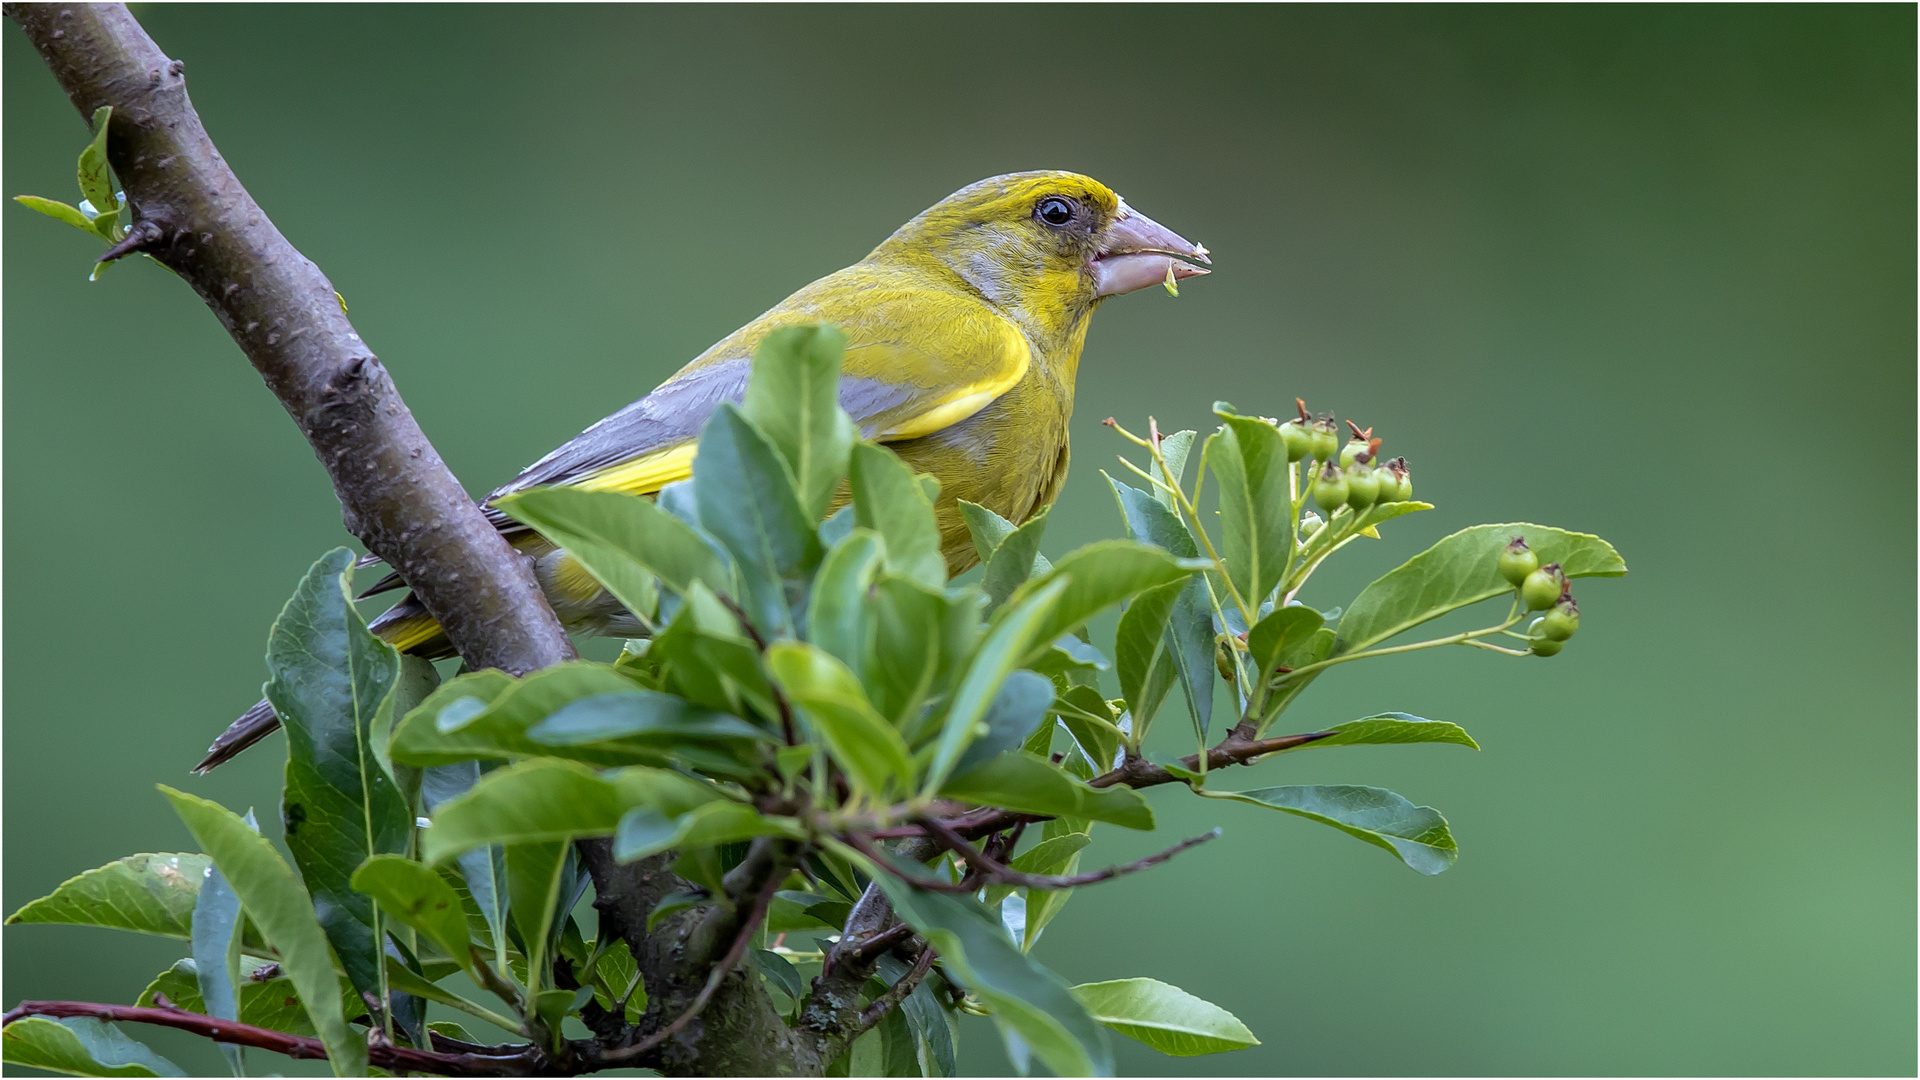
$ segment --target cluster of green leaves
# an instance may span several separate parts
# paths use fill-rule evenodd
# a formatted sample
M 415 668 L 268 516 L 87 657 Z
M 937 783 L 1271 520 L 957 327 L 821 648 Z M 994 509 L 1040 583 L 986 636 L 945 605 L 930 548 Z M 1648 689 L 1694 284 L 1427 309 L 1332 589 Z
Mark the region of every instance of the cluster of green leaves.
M 273 627 L 268 692 L 290 735 L 283 817 L 289 862 L 241 816 L 184 792 L 165 792 L 206 854 L 137 855 L 73 879 L 8 920 L 110 926 L 190 940 L 193 951 L 146 991 L 216 1016 L 321 1038 L 341 1075 L 365 1070 L 364 1020 L 398 1043 L 426 1046 L 430 1003 L 552 1045 L 588 1004 L 639 1022 L 647 992 L 626 942 L 590 932 L 578 913 L 588 882 L 571 841 L 606 836 L 621 861 L 666 855 L 687 888 L 660 901 L 648 929 L 728 899 L 724 879 L 757 839 L 779 839 L 797 860 L 758 925 L 746 965 L 796 1022 L 827 947 L 869 885 L 938 953 L 935 970 L 833 1067 L 845 1075 L 950 1075 L 956 1011 L 992 1016 L 1018 1066 L 1034 1056 L 1057 1075 L 1110 1073 L 1109 1029 L 1171 1054 L 1213 1053 L 1258 1041 L 1227 1011 L 1150 978 L 1069 986 L 1029 954 L 1072 890 L 964 866 L 951 852 L 919 866 L 880 847 L 873 834 L 992 808 L 1039 828 L 1002 837 L 1011 870 L 1050 879 L 1076 874 L 1096 823 L 1153 829 L 1146 798 L 1108 773 L 1141 761 L 1151 721 L 1177 687 L 1201 751 L 1197 765 L 1164 764 L 1198 794 L 1253 803 L 1342 829 L 1430 875 L 1452 864 L 1455 843 L 1441 814 L 1381 789 L 1348 785 L 1213 789 L 1205 752 L 1219 676 L 1236 691 L 1235 746 L 1261 735 L 1322 669 L 1351 660 L 1478 636 L 1383 648 L 1386 638 L 1465 606 L 1512 592 L 1494 564 L 1513 534 L 1576 576 L 1624 573 L 1617 554 L 1597 538 L 1524 524 L 1465 529 L 1373 583 L 1340 614 L 1300 606 L 1293 596 L 1325 556 L 1421 503 L 1389 503 L 1302 529 L 1300 477 L 1271 422 L 1226 409 L 1199 456 L 1218 493 L 1219 539 L 1200 525 L 1201 480 L 1181 486 L 1194 432 L 1147 440 L 1146 489 L 1111 481 L 1131 538 L 1091 544 L 1052 562 L 1040 553 L 1045 514 L 1018 525 L 971 503 L 961 506 L 984 571 L 972 585 L 950 581 L 934 510 L 939 484 L 858 437 L 836 396 L 843 340 L 832 328 L 798 327 L 772 335 L 758 353 L 744 401 L 720 406 L 700 436 L 694 476 L 651 499 L 561 488 L 515 494 L 501 508 L 563 549 L 652 631 L 610 663 L 573 662 L 520 678 L 483 670 L 445 680 L 370 634 L 352 602 L 352 555 L 341 548 L 317 561 Z M 166 1064 L 115 1031 L 32 1017 L 6 1027 L 6 1060 L 95 1075 L 162 1075 Z M 1394 712 L 1334 725 L 1308 746 L 1473 741 L 1456 725 Z M 1124 604 L 1110 651 L 1092 645 L 1087 620 Z M 865 992 L 877 998 L 910 972 L 887 955 Z M 440 984 L 458 972 L 499 999 L 485 1005 Z

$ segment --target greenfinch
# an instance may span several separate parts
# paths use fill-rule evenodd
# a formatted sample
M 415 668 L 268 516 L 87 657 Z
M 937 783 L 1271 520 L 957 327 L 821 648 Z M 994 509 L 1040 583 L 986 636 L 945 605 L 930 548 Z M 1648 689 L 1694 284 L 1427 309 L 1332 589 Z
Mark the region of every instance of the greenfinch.
M 691 475 L 699 431 L 718 403 L 742 399 L 754 350 L 771 331 L 794 324 L 831 323 L 847 336 L 839 399 L 864 438 L 886 444 L 916 471 L 932 474 L 942 485 L 936 506 L 948 568 L 956 574 L 978 561 L 956 503 L 973 501 L 1018 524 L 1053 503 L 1067 472 L 1074 383 L 1091 313 L 1106 298 L 1207 273 L 1208 252 L 1131 208 L 1120 196 L 1091 177 L 1067 172 L 1039 171 L 995 176 L 960 189 L 908 222 L 857 263 L 808 285 L 708 349 L 643 398 L 598 422 L 488 495 L 486 502 L 528 488 L 553 484 L 647 496 Z M 564 625 L 576 633 L 637 636 L 644 628 L 567 555 L 489 505 L 489 519 L 534 560 L 539 583 Z M 403 651 L 434 658 L 452 654 L 445 636 L 411 595 L 372 623 L 373 631 Z M 273 730 L 279 722 L 263 700 L 222 733 L 196 771 L 216 766 Z M 368 593 L 402 584 L 391 575 Z

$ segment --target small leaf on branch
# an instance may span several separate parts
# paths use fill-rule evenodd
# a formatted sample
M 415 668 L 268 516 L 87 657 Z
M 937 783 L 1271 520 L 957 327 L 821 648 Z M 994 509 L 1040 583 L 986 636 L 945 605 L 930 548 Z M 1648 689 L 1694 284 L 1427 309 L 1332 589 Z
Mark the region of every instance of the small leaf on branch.
M 10 1065 L 19 1065 L 78 1076 L 115 1077 L 176 1077 L 186 1075 L 179 1067 L 141 1043 L 125 1035 L 117 1025 L 88 1017 L 53 1018 L 30 1016 L 8 1024 L 0 1035 L 0 1047 L 4 1047 L 4 1061 Z
M 838 484 L 848 471 L 849 454 L 858 433 L 837 398 L 846 337 L 839 329 L 824 325 L 786 326 L 769 334 L 757 347 L 742 405 L 743 413 L 759 427 L 790 467 L 796 481 L 801 505 L 812 520 L 824 516 Z
M 1347 608 L 1339 624 L 1339 652 L 1346 653 L 1368 648 L 1404 631 L 1462 607 L 1511 593 L 1514 587 L 1498 573 L 1499 555 L 1511 538 L 1522 536 L 1541 563 L 1559 562 L 1566 577 L 1623 576 L 1627 568 L 1615 548 L 1599 537 L 1524 523 L 1480 525 L 1452 534 L 1369 585 Z
M 1434 876 L 1451 867 L 1457 857 L 1457 847 L 1444 817 L 1431 807 L 1417 806 L 1394 792 L 1367 786 L 1328 785 L 1277 787 L 1244 792 L 1202 791 L 1203 796 L 1250 803 L 1324 823 L 1390 852 L 1415 871 Z
M 1260 1044 L 1258 1039 L 1234 1016 L 1222 1008 L 1168 984 L 1148 977 L 1076 985 L 1071 990 L 1097 1022 L 1171 1056 L 1192 1056 L 1236 1050 Z
M 272 845 L 251 829 L 241 818 L 217 804 L 161 785 L 160 789 L 239 895 L 245 912 L 279 954 L 281 966 L 291 980 L 327 1053 L 337 1076 L 365 1074 L 367 1053 L 364 1039 L 348 1027 L 340 1002 L 332 949 L 314 911 L 313 900 Z
M 191 938 L 191 918 L 211 858 L 202 854 L 176 853 L 149 853 L 128 856 L 68 880 L 47 896 L 27 903 L 6 920 L 8 925 L 37 923 L 99 926 L 187 940 Z
M 1045 761 L 1022 753 L 1001 755 L 947 782 L 940 790 L 941 797 L 1040 815 L 1081 818 L 1103 821 L 1138 830 L 1154 829 L 1154 813 L 1139 793 L 1124 787 L 1093 789 Z

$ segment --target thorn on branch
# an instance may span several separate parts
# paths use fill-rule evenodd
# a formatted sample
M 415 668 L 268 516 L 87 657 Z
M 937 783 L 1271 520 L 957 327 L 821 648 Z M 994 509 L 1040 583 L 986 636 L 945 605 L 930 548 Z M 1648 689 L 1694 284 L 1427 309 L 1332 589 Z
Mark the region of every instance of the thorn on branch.
M 95 261 L 99 264 L 107 264 L 132 254 L 154 251 L 161 246 L 166 234 L 163 229 L 152 221 L 143 219 L 134 223 L 124 238 L 110 247 Z

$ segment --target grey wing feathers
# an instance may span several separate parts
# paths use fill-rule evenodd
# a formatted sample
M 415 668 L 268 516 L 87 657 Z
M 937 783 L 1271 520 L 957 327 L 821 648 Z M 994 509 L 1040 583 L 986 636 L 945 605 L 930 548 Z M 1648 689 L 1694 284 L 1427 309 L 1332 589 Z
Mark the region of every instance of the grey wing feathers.
M 743 397 L 751 366 L 750 357 L 740 356 L 708 363 L 673 378 L 643 398 L 606 417 L 528 467 L 513 480 L 489 493 L 482 505 L 489 522 L 507 536 L 525 532 L 527 528 L 486 503 L 502 495 L 540 485 L 565 484 L 581 476 L 634 459 L 648 452 L 694 439 L 721 401 L 739 402 Z M 868 438 L 867 420 L 906 402 L 914 393 L 913 387 L 849 375 L 841 380 L 840 402 Z M 396 574 L 389 574 L 360 595 L 369 596 L 404 584 Z M 369 554 L 357 565 L 371 565 L 381 560 Z

